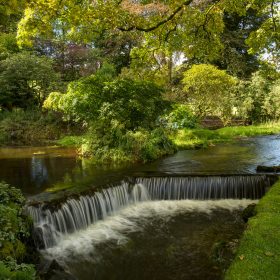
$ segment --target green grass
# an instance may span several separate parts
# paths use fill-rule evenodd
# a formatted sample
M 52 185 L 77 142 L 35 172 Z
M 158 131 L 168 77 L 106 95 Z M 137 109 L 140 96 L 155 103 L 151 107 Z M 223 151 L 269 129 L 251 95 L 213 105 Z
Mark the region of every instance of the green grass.
M 171 136 L 171 139 L 176 146 L 180 149 L 191 149 L 199 147 L 206 147 L 213 144 L 221 142 L 231 141 L 237 138 L 244 137 L 249 137 L 261 135 L 268 135 L 275 134 L 280 132 L 280 123 L 278 122 L 276 123 L 268 123 L 264 124 L 247 126 L 227 127 L 215 130 L 201 129 L 183 129 L 179 130 Z
M 261 200 L 256 208 L 257 215 L 249 220 L 248 227 L 243 236 L 234 261 L 227 272 L 225 278 L 227 280 L 276 280 L 280 279 L 280 182 L 277 182 Z
M 79 147 L 85 142 L 86 136 L 82 135 L 78 135 L 78 136 L 73 135 L 71 136 L 65 136 L 62 138 L 56 141 L 57 144 L 66 147 Z

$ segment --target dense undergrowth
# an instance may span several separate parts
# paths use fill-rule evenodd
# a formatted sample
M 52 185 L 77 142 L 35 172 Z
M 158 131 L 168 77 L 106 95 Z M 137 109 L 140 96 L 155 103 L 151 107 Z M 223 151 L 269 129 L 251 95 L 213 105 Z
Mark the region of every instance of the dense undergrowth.
M 67 134 L 71 131 L 73 133 L 78 132 L 77 128 L 73 126 L 70 128 L 68 123 L 62 121 L 59 115 L 52 112 L 47 112 L 43 113 L 39 110 L 23 110 L 20 109 L 12 111 L 0 111 L 0 145 L 38 145 L 47 144 Z
M 20 280 L 27 279 L 35 279 L 35 270 L 33 265 L 23 263 L 26 261 L 34 261 L 31 256 L 33 254 L 26 245 L 30 240 L 30 233 L 32 225 L 32 221 L 23 213 L 23 208 L 25 201 L 25 199 L 19 190 L 2 182 L 0 185 L 0 279 L 16 279 Z
M 159 128 L 149 131 L 143 129 L 134 132 L 130 131 L 125 133 L 117 130 L 110 134 L 108 134 L 106 138 L 102 137 L 98 137 L 94 129 L 90 132 L 82 136 L 66 136 L 57 141 L 58 144 L 64 146 L 73 146 L 77 148 L 82 156 L 87 156 L 91 157 L 98 162 L 120 162 L 124 161 L 137 162 L 145 162 L 157 159 L 165 155 L 171 154 L 180 149 L 190 149 L 207 147 L 218 143 L 230 141 L 240 138 L 275 134 L 280 132 L 280 122 L 272 122 L 263 124 L 247 126 L 224 127 L 216 130 L 212 130 L 201 128 L 183 128 L 179 129 Z
M 277 182 L 261 200 L 256 207 L 256 216 L 250 219 L 249 222 L 248 227 L 243 236 L 234 261 L 227 272 L 225 279 L 228 280 L 248 280 L 252 279 L 257 280 L 265 280 L 263 279 L 275 280 L 279 279 L 280 273 L 280 269 L 279 265 L 280 261 L 280 230 L 279 232 L 280 225 L 280 221 L 279 217 L 280 213 L 280 182 Z

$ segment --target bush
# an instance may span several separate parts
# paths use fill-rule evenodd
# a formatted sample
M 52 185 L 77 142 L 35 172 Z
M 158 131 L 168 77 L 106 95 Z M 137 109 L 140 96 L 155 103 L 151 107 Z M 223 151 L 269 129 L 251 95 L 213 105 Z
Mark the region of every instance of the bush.
M 21 264 L 17 265 L 17 262 L 21 263 L 26 258 L 26 248 L 23 242 L 25 240 L 30 236 L 31 221 L 23 213 L 23 208 L 25 200 L 20 190 L 17 189 L 2 182 L 0 185 L 0 279 L 35 279 L 35 271 L 33 265 Z
M 264 76 L 260 71 L 253 74 L 250 81 L 240 81 L 235 88 L 234 105 L 236 109 L 236 114 L 244 118 L 257 123 L 269 121 L 274 120 L 278 120 L 280 116 L 280 111 L 278 105 L 280 101 L 280 80 L 276 78 L 275 79 Z
M 52 140 L 58 139 L 63 133 L 67 133 L 68 129 L 68 124 L 62 120 L 61 116 L 52 112 L 42 112 L 38 110 L 29 110 L 25 111 L 21 109 L 17 109 L 10 112 L 6 111 L 0 112 L 0 145 L 3 144 L 29 145 L 32 144 L 43 144 L 47 143 Z
M 93 156 L 97 161 L 108 162 L 114 161 L 115 162 L 127 161 L 134 162 L 138 161 L 145 162 L 153 160 L 165 155 L 173 153 L 175 151 L 175 147 L 169 139 L 162 128 L 157 128 L 151 131 L 142 129 L 134 131 L 129 131 L 123 130 L 121 126 L 120 126 L 108 131 L 101 137 L 97 136 L 99 135 L 98 128 L 95 127 L 91 129 L 90 136 L 86 142 L 81 147 L 80 152 L 84 155 Z
M 166 123 L 167 127 L 176 128 L 174 129 L 189 128 L 195 128 L 197 125 L 197 118 L 191 111 L 189 107 L 189 106 L 182 104 L 175 104 L 172 111 L 161 120 Z
M 23 264 L 19 265 L 10 262 L 4 262 L 0 261 L 0 280 L 8 280 L 6 279 L 15 280 L 30 280 L 35 279 L 36 272 L 33 265 Z

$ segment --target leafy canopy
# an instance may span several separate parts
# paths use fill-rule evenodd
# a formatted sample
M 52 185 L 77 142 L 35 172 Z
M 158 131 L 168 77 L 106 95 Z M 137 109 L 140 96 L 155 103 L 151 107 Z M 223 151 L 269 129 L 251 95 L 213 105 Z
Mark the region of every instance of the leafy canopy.
M 147 0 L 143 1 L 117 0 L 108 1 L 98 0 L 94 1 L 82 0 L 78 1 L 66 0 L 57 1 L 51 0 L 32 0 L 28 2 L 24 16 L 19 25 L 18 39 L 22 43 L 31 44 L 33 40 L 41 36 L 54 36 L 57 32 L 56 26 L 63 24 L 66 38 L 75 40 L 91 42 L 105 30 L 112 32 L 128 32 L 145 34 L 144 42 L 150 41 L 155 50 L 161 47 L 167 47 L 169 51 L 183 51 L 187 57 L 202 57 L 209 61 L 216 59 L 222 48 L 221 37 L 224 27 L 224 13 L 246 15 L 247 11 L 253 8 L 260 14 L 264 14 L 268 17 L 259 28 L 253 31 L 248 40 L 252 53 L 272 48 L 277 49 L 279 41 L 279 2 L 268 0 L 229 0 L 215 1 L 193 0 L 157 1 Z

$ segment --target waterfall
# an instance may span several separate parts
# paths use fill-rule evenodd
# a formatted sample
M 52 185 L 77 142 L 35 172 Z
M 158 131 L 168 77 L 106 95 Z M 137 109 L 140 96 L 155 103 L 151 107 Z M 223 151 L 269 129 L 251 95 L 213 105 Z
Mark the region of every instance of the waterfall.
M 27 210 L 34 222 L 34 234 L 36 243 L 39 248 L 47 248 L 55 246 L 63 237 L 66 234 L 70 234 L 76 231 L 87 228 L 88 226 L 106 218 L 107 216 L 112 215 L 121 209 L 130 205 L 146 201 L 195 199 L 195 200 L 237 199 L 245 198 L 254 199 L 258 199 L 262 197 L 267 189 L 271 184 L 270 178 L 264 175 L 254 176 L 237 176 L 171 177 L 135 178 L 134 183 L 122 182 L 119 186 L 108 188 L 90 195 L 82 195 L 78 199 L 70 198 L 54 211 L 51 211 L 47 206 L 43 204 L 38 207 L 29 206 Z

